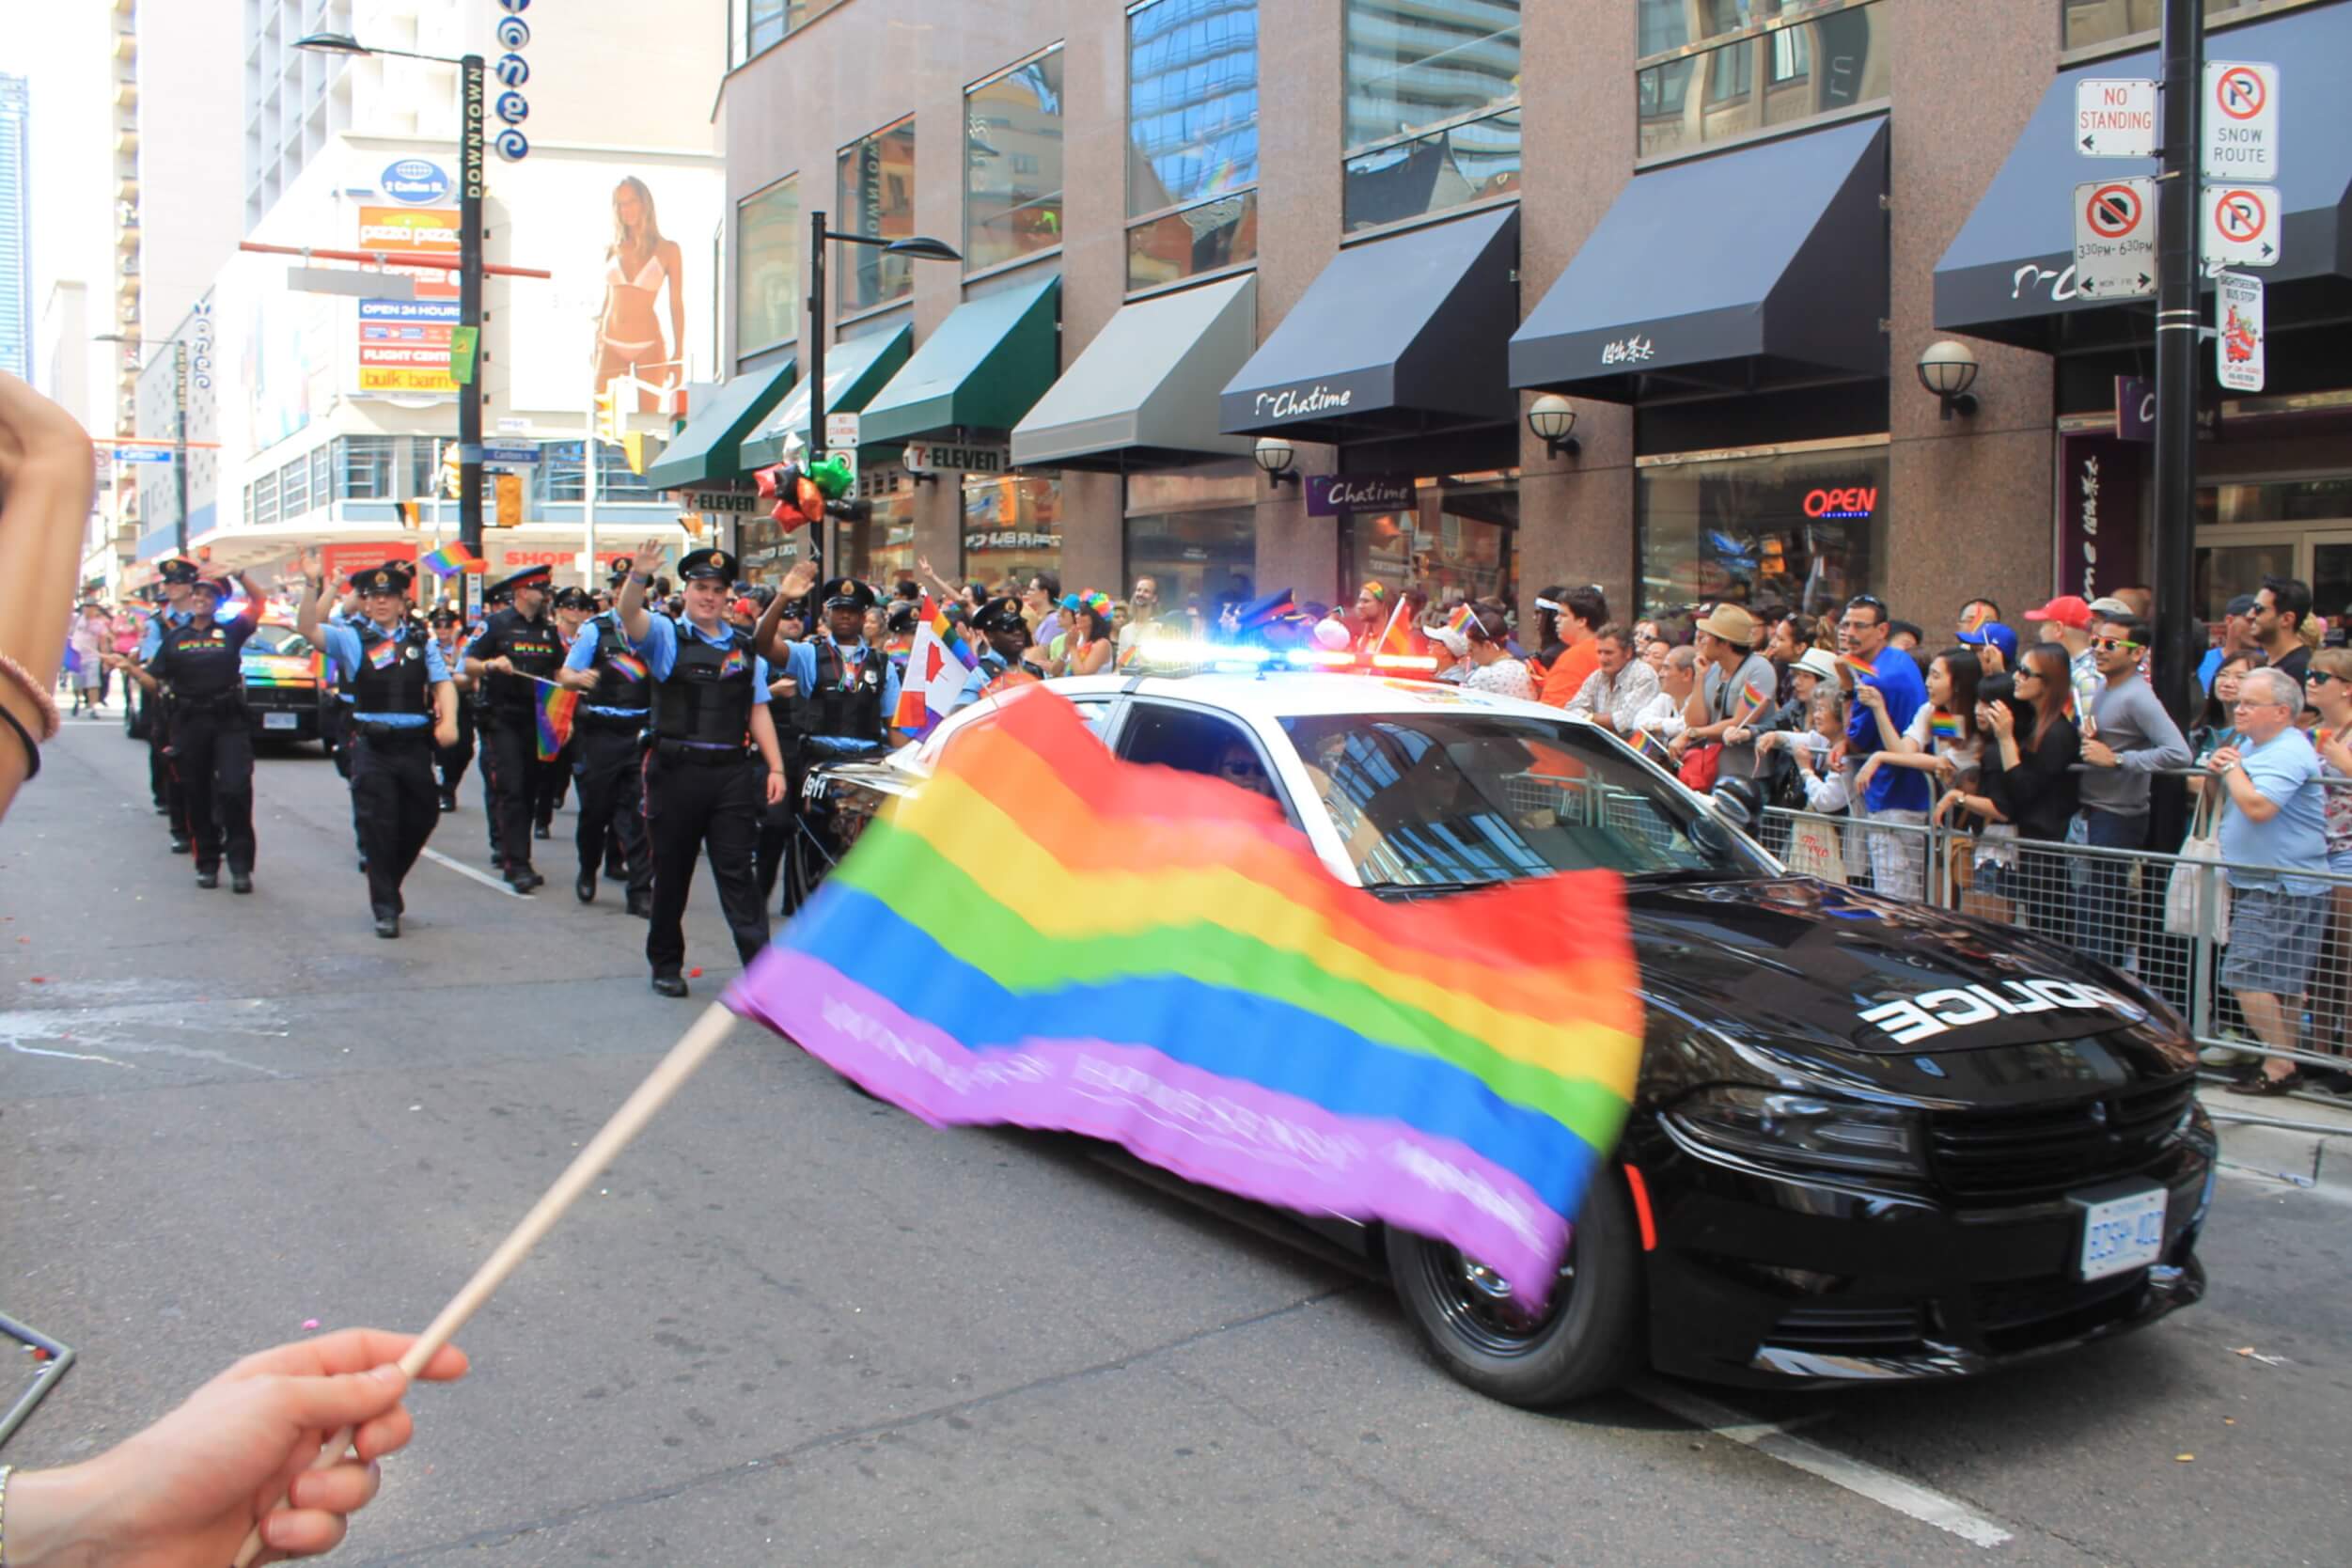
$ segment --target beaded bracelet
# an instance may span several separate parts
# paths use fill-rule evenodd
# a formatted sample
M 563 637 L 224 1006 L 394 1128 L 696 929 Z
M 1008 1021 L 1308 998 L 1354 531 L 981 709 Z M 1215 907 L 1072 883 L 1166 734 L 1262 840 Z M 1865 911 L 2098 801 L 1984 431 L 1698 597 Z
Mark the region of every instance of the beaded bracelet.
M 61 720 L 54 699 L 20 663 L 4 653 L 0 653 L 0 673 L 10 677 L 32 701 L 40 716 L 42 741 L 54 739 L 59 731 Z

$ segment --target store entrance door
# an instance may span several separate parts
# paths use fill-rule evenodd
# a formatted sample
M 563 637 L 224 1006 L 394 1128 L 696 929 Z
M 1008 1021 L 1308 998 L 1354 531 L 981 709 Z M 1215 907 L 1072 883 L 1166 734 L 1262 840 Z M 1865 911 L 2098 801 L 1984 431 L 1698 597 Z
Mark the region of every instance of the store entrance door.
M 2293 577 L 2313 587 L 2314 614 L 2331 618 L 2352 607 L 2352 519 L 2341 526 L 2297 529 L 2201 528 L 2195 564 L 2195 611 L 2207 623 L 2219 622 L 2231 597 L 2258 592 L 2266 576 Z
M 2314 595 L 2314 613 L 2334 617 L 2352 611 L 2352 527 L 2342 530 L 2314 533 L 2307 537 L 2312 554 L 2306 579 L 2313 585 Z

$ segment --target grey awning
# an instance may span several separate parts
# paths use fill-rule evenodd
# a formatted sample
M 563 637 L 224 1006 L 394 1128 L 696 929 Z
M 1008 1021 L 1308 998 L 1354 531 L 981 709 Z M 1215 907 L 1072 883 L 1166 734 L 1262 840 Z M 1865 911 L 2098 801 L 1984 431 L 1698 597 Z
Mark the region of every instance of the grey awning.
M 1510 382 L 1515 387 L 1572 391 L 1617 402 L 1712 391 L 1746 391 L 1781 382 L 1884 375 L 1888 350 L 1878 322 L 1889 314 L 1886 123 L 1872 118 L 1638 174 L 1510 342 Z
M 1253 274 L 1159 296 L 1121 307 L 1011 432 L 1011 460 L 1016 466 L 1043 465 L 1116 471 L 1182 465 L 1207 456 L 1247 455 L 1253 443 L 1217 430 L 1216 396 L 1249 356 L 1255 340 L 1255 278 Z
M 1517 209 L 1512 206 L 1342 248 L 1225 389 L 1220 399 L 1221 429 L 1228 433 L 1280 432 L 1300 440 L 1337 444 L 1515 420 L 1517 400 L 1501 375 L 1501 353 L 1517 313 Z
M 1934 318 L 1937 328 L 2052 352 L 2078 341 L 2149 336 L 2151 301 L 2093 302 L 2076 295 L 2073 275 L 2073 187 L 2096 179 L 2154 175 L 2155 161 L 2084 157 L 2076 140 L 2076 83 L 2084 78 L 2161 77 L 2158 55 L 2149 50 L 2062 72 L 2052 82 L 2002 166 L 1937 265 L 1934 278 Z M 2255 272 L 2270 287 L 2265 312 L 2272 331 L 2352 309 L 2352 138 L 2339 85 L 2352 70 L 2352 7 L 2334 5 L 2301 9 L 2207 34 L 2206 58 L 2281 64 L 2279 188 L 2284 211 L 2278 264 Z

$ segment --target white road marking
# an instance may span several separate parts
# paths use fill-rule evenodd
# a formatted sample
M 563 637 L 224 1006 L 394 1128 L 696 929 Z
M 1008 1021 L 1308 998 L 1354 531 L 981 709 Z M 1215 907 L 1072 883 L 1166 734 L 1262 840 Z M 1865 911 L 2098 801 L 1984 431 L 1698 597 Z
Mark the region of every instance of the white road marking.
M 520 898 L 524 896 L 499 878 L 463 863 L 444 854 L 426 847 L 420 852 L 422 856 L 479 883 L 506 896 Z
M 1949 1532 L 1982 1547 L 1998 1546 L 2012 1540 L 2012 1532 L 1957 1501 L 1866 1463 L 1834 1451 L 1791 1433 L 1780 1425 L 1750 1420 L 1744 1413 L 1681 1388 L 1644 1378 L 1630 1387 L 1637 1397 L 1709 1432 L 1752 1449 L 1899 1513 Z

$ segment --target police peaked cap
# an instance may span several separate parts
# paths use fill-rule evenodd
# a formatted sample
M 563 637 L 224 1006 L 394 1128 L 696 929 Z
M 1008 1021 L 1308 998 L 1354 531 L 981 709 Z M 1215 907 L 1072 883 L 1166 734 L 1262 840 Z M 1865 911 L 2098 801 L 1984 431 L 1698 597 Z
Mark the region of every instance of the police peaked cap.
M 414 570 L 401 563 L 388 562 L 355 574 L 352 582 L 356 591 L 364 595 L 382 594 L 406 595 L 414 581 Z
M 163 583 L 176 586 L 196 584 L 202 573 L 195 561 L 177 557 L 160 564 L 160 579 Z
M 429 619 L 430 622 L 434 625 L 458 624 L 462 622 L 462 617 L 454 605 L 445 603 L 435 606 L 431 612 Z
M 731 583 L 738 572 L 735 557 L 714 547 L 686 553 L 678 563 L 678 573 L 681 581 L 715 580 Z
M 592 601 L 586 589 L 576 587 L 567 587 L 554 593 L 554 603 L 557 608 L 592 608 Z
M 874 607 L 877 602 L 870 586 L 849 576 L 843 576 L 829 581 L 823 589 L 822 603 L 827 610 L 839 607 L 855 608 L 862 612 Z
M 971 616 L 971 624 L 975 630 L 983 634 L 1007 633 L 1018 630 L 1026 634 L 1028 626 L 1021 616 L 1019 600 L 1008 597 L 1000 597 L 986 601 Z
M 634 570 L 634 558 L 629 557 L 621 557 L 615 559 L 611 565 L 608 582 L 611 587 L 618 588 L 627 579 Z
M 525 587 L 546 587 L 552 577 L 552 566 L 542 564 L 526 568 L 512 574 L 494 585 L 491 591 L 510 594 Z

